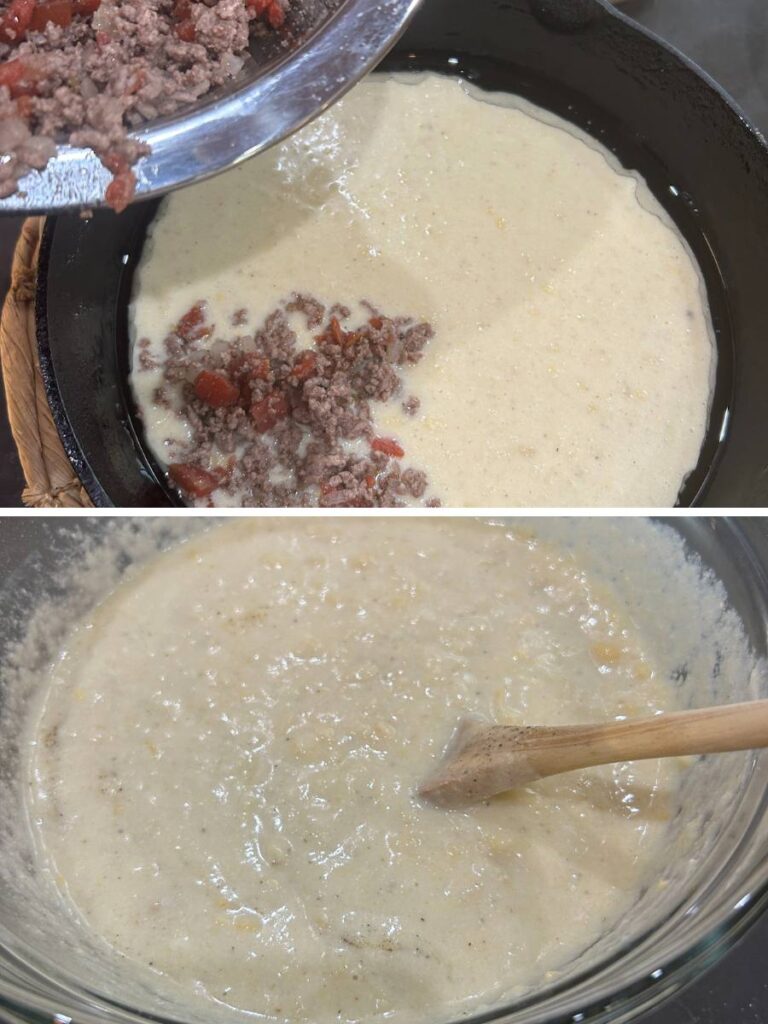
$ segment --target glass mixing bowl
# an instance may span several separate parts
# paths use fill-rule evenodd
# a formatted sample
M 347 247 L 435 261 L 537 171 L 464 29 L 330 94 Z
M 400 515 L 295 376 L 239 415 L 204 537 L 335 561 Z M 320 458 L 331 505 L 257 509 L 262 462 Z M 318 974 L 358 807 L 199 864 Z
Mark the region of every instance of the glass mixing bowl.
M 768 895 L 768 754 L 763 751 L 698 758 L 685 776 L 679 809 L 670 824 L 666 860 L 628 915 L 610 933 L 549 981 L 547 987 L 512 1004 L 478 1013 L 470 1020 L 527 1024 L 628 1021 L 695 978 L 734 943 L 765 906 Z M 40 602 L 57 605 L 73 618 L 86 608 L 94 596 L 72 585 L 68 569 L 88 563 L 101 567 L 105 579 L 123 572 L 128 562 L 113 530 L 143 535 L 142 520 L 31 518 L 4 520 L 0 537 L 0 592 L 4 607 L 0 630 L 3 655 L 0 695 L 0 981 L 0 1020 L 7 1022 L 59 1022 L 133 1024 L 181 1019 L 177 1009 L 156 992 L 126 988 L 117 964 L 71 932 L 71 923 L 51 915 L 32 871 L 31 836 L 13 779 L 21 750 L 17 740 L 20 705 L 29 697 L 11 666 L 11 651 Z M 765 657 L 768 616 L 768 520 L 682 517 L 663 520 L 723 585 L 723 596 L 710 604 L 708 614 L 729 615 L 729 606 L 740 618 L 754 656 Z M 686 701 L 745 700 L 764 693 L 764 671 L 747 671 L 747 661 L 732 658 L 713 640 L 705 685 L 697 672 L 697 692 L 686 696 L 687 674 L 684 664 L 674 676 Z M 58 641 L 56 624 L 64 615 L 42 620 L 38 612 L 29 667 L 46 662 Z M 205 519 L 162 519 L 151 544 L 162 547 L 181 531 L 197 529 Z M 199 1015 L 184 1014 L 184 1024 L 215 1018 L 207 1002 Z M 656 593 L 675 586 L 660 566 Z M 605 519 L 599 529 L 622 530 L 622 519 Z M 627 560 L 645 555 L 627 543 Z M 675 628 L 661 620 L 652 627 L 662 631 Z M 11 879 L 6 870 L 11 860 L 19 867 Z

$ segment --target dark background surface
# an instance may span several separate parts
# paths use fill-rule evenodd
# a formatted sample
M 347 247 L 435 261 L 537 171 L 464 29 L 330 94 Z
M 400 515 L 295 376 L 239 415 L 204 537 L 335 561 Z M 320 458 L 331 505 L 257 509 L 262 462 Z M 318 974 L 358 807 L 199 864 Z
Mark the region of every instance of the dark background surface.
M 627 0 L 623 10 L 674 44 L 704 68 L 730 92 L 757 126 L 768 133 L 768 0 Z M 728 956 L 678 997 L 666 1003 L 664 1007 L 642 1018 L 642 1024 L 768 1024 L 768 919 L 763 919 Z M 3 403 L 0 412 L 0 507 L 19 506 L 23 481 L 8 427 Z M 20 222 L 18 218 L 0 218 L 0 295 L 7 291 L 11 257 Z

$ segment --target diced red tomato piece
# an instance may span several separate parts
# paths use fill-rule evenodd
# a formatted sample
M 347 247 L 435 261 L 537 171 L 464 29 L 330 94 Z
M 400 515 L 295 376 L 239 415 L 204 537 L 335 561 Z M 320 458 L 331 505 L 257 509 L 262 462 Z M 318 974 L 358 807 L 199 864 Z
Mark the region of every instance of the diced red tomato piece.
M 325 331 L 315 337 L 316 342 L 320 344 L 327 343 L 331 343 L 339 345 L 344 345 L 345 334 L 337 317 L 333 316 L 329 321 L 328 326 Z
M 199 340 L 211 333 L 212 328 L 206 324 L 206 309 L 204 301 L 200 301 L 191 307 L 180 319 L 175 328 L 175 333 L 185 341 Z
M 24 36 L 28 28 L 35 9 L 35 0 L 11 0 L 10 4 L 0 20 L 0 41 L 9 44 L 18 43 Z
M 235 405 L 240 401 L 240 389 L 223 375 L 212 371 L 203 370 L 196 377 L 193 385 L 195 394 L 197 398 L 214 408 L 220 408 Z
M 195 497 L 205 497 L 209 495 L 218 487 L 220 482 L 216 475 L 198 466 L 192 464 L 177 463 L 168 465 L 168 474 L 173 483 L 190 496 Z
M 117 213 L 122 212 L 129 204 L 134 196 L 137 179 L 134 173 L 130 170 L 122 170 L 114 177 L 105 190 L 105 203 Z
M 364 478 L 366 485 L 369 489 L 373 487 L 375 483 L 375 479 L 372 475 L 368 475 Z
M 384 320 L 380 317 L 376 316 L 377 317 L 371 317 L 368 322 L 375 329 L 380 329 L 383 325 Z
M 337 317 L 333 316 L 330 320 L 329 325 L 330 334 L 334 342 L 339 345 L 343 345 L 346 337 L 344 330 L 343 330 Z
M 276 29 L 280 28 L 283 24 L 285 20 L 285 13 L 282 7 L 276 0 L 272 0 L 266 10 L 266 19 L 271 28 Z
M 19 58 L 0 64 L 0 85 L 8 88 L 12 98 L 16 98 L 35 94 L 38 82 L 45 76 L 44 66 L 39 59 Z
M 176 25 L 175 30 L 177 36 L 181 41 L 191 43 L 196 40 L 196 29 L 192 19 L 186 19 Z
M 332 316 L 325 331 L 315 337 L 315 341 L 319 344 L 329 343 L 344 347 L 357 341 L 360 335 L 358 331 L 345 331 L 336 316 Z
M 0 87 L 4 86 L 8 88 L 13 95 L 15 86 L 23 79 L 25 70 L 25 64 L 23 60 L 16 59 L 6 62 L 0 63 Z
M 191 17 L 191 7 L 190 0 L 176 0 L 172 12 L 172 16 L 176 24 L 175 29 L 176 35 L 181 41 L 188 42 L 194 42 L 196 38 L 196 30 L 195 25 Z
M 171 13 L 174 21 L 178 23 L 185 22 L 191 18 L 191 4 L 190 0 L 176 0 Z
M 274 392 L 254 404 L 250 407 L 250 413 L 257 431 L 263 433 L 273 428 L 279 421 L 287 416 L 290 410 L 286 396 L 278 392 Z
M 393 457 L 400 458 L 404 456 L 404 450 L 396 440 L 389 438 L 376 437 L 371 441 L 371 449 Z
M 299 353 L 294 362 L 291 372 L 291 376 L 298 381 L 304 381 L 308 379 L 315 373 L 317 365 L 317 357 L 315 353 L 307 350 Z
M 74 11 L 72 0 L 38 0 L 33 12 L 29 25 L 29 30 L 41 31 L 49 22 L 62 27 L 66 27 L 71 24 Z
M 111 172 L 116 175 L 127 169 L 129 165 L 127 160 L 123 155 L 116 153 L 106 153 L 100 158 L 103 165 Z
M 262 18 L 274 29 L 280 28 L 284 24 L 285 18 L 285 12 L 283 7 L 279 0 L 245 0 L 246 7 L 254 12 L 256 16 Z
M 94 13 L 100 6 L 102 0 L 73 0 L 72 6 L 74 14 L 81 16 L 86 16 Z

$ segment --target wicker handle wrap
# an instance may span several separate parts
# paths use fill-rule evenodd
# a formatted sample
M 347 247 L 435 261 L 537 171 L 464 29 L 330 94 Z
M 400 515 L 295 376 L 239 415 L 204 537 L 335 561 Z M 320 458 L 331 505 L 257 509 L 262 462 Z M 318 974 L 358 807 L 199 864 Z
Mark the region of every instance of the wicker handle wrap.
M 0 319 L 0 349 L 9 420 L 26 482 L 21 501 L 27 506 L 45 508 L 71 507 L 93 507 L 91 502 L 76 476 L 63 448 L 46 398 L 38 359 L 34 311 L 36 276 L 43 218 L 30 218 L 24 224 L 13 258 L 11 285 Z

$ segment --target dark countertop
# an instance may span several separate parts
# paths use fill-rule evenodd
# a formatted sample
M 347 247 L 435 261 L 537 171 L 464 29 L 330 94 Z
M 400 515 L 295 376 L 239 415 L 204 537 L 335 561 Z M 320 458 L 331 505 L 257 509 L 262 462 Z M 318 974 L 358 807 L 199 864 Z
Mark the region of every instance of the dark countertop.
M 676 45 L 706 70 L 732 94 L 759 128 L 768 133 L 768 0 L 627 0 L 624 11 Z M 642 1024 L 768 1024 L 768 988 L 764 951 L 768 946 L 768 918 L 764 918 L 731 953 L 682 994 L 642 1019 Z M 0 506 L 19 506 L 22 479 L 3 408 L 0 412 Z M 0 219 L 0 295 L 7 290 L 11 254 L 20 223 L 18 218 Z

